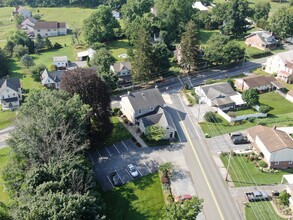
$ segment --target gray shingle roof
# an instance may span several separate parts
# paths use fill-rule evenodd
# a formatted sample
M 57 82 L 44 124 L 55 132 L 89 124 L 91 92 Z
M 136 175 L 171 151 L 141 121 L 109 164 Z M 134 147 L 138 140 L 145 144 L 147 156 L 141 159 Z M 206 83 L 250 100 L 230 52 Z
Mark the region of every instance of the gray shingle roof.
M 52 79 L 57 83 L 57 82 L 61 82 L 63 75 L 65 71 L 55 71 L 53 72 L 48 72 L 48 76 Z
M 252 32 L 251 34 L 246 37 L 247 38 L 254 35 L 257 35 L 265 45 L 276 44 L 277 42 L 277 41 L 271 33 L 267 31 L 255 31 L 257 32 Z
M 137 110 L 149 108 L 153 106 L 164 106 L 165 103 L 162 97 L 160 91 L 156 88 L 152 88 L 154 89 L 150 89 L 132 93 L 125 95 L 129 100 L 134 110 L 137 111 Z
M 202 89 L 205 95 L 211 100 L 213 100 L 217 98 L 222 98 L 228 96 L 237 95 L 237 92 L 233 90 L 233 89 L 228 82 L 221 82 L 223 83 L 218 83 L 201 86 Z
M 114 63 L 113 68 L 116 73 L 121 71 L 123 68 L 124 67 L 128 69 L 128 70 L 132 70 L 132 67 L 130 62 L 128 61 L 124 62 L 120 62 Z
M 10 88 L 17 92 L 18 92 L 18 89 L 22 87 L 21 86 L 19 78 L 8 78 L 10 79 L 2 80 L 0 78 L 0 95 L 6 88 Z

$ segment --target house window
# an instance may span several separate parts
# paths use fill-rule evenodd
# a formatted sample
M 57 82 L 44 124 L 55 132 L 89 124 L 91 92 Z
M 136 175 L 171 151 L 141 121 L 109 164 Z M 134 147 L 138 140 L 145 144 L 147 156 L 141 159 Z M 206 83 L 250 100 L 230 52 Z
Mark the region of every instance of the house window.
M 142 112 L 142 110 L 139 110 L 138 113 L 141 114 Z
M 275 162 L 274 165 L 279 165 L 279 161 L 277 162 Z
M 291 165 L 293 164 L 293 161 L 289 161 L 288 164 Z

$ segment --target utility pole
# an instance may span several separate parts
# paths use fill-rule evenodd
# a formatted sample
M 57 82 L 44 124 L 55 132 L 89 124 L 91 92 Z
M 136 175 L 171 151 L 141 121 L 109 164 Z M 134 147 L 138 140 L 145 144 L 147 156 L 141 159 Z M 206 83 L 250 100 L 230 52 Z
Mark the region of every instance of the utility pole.
M 231 165 L 231 160 L 232 150 L 230 146 L 229 158 L 228 159 L 227 171 L 225 180 L 228 181 L 229 169 Z

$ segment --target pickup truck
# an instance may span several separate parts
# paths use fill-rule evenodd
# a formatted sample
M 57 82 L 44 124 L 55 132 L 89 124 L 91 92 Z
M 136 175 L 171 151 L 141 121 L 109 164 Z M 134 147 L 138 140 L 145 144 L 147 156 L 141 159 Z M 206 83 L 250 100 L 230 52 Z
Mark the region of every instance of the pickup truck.
M 266 192 L 258 191 L 253 191 L 255 192 L 250 192 L 246 193 L 246 197 L 247 197 L 249 202 L 260 201 L 269 200 L 270 197 L 269 196 Z

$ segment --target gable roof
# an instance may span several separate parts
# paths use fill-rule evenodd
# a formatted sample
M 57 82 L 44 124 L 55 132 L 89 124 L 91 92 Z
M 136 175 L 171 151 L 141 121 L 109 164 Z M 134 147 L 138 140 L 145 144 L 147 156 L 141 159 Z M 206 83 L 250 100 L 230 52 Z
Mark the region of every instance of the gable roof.
M 207 7 L 203 5 L 201 1 L 197 1 L 192 4 L 192 8 L 195 8 L 201 11 L 208 11 L 208 8 Z
M 42 74 L 43 79 L 42 80 L 46 77 L 43 76 L 46 76 L 50 78 L 56 83 L 61 82 L 61 81 L 63 77 L 64 72 L 65 72 L 64 70 L 56 71 L 48 72 L 47 69 L 45 69 Z
M 148 114 L 145 116 L 140 117 L 140 119 L 146 128 L 147 127 L 155 124 L 159 124 L 161 127 L 165 128 L 169 126 L 170 127 L 176 130 L 176 128 L 172 118 L 169 112 L 168 112 L 163 108 L 159 106 L 159 107 L 156 108 L 155 111 L 150 114 Z
M 59 22 L 53 21 L 45 22 L 39 21 L 35 23 L 34 29 L 51 29 L 66 28 L 66 23 L 64 22 Z
M 121 96 L 121 98 L 123 97 L 127 97 L 129 100 L 134 110 L 137 111 L 137 110 L 149 108 L 155 106 L 155 107 L 160 106 L 164 106 L 165 102 L 161 95 L 160 90 L 159 92 L 158 88 L 152 88 L 154 89 L 150 89 L 136 92 L 127 94 L 128 95 Z
M 264 44 L 267 45 L 276 44 L 277 42 L 277 41 L 271 33 L 267 31 L 256 31 L 254 32 L 253 32 L 249 35 L 244 38 L 246 38 L 253 37 L 251 36 L 257 35 Z
M 283 63 L 289 68 L 293 68 L 293 50 L 288 50 L 290 51 L 281 52 L 283 53 L 279 53 L 275 56 L 279 56 L 280 58 L 281 60 L 282 58 Z
M 54 62 L 63 61 L 68 61 L 68 60 L 67 56 L 54 56 L 53 59 Z
M 8 78 L 10 79 L 2 80 L 0 78 L 0 94 L 7 88 L 9 88 L 17 92 L 18 92 L 18 89 L 22 87 L 21 86 L 19 78 Z
M 293 150 L 293 140 L 288 134 L 283 131 L 282 131 L 264 126 L 260 125 L 257 125 L 257 126 L 247 129 L 247 131 L 254 141 L 255 141 L 256 137 L 258 137 L 267 149 L 271 153 L 282 149 L 289 148 Z
M 128 61 L 124 61 L 126 62 L 120 62 L 114 63 L 113 68 L 116 73 L 121 71 L 124 67 L 129 70 L 132 70 L 132 67 L 130 62 Z
M 34 17 L 32 17 L 25 19 L 21 24 L 21 26 L 27 25 L 32 26 L 34 26 L 37 21 Z
M 249 88 L 253 88 L 261 86 L 264 86 L 269 84 L 277 80 L 272 76 L 253 75 L 252 76 L 244 77 L 243 80 Z
M 217 98 L 223 98 L 228 96 L 237 95 L 237 92 L 233 90 L 233 89 L 229 83 L 227 82 L 223 82 L 219 83 L 211 84 L 201 86 L 201 88 L 206 96 L 211 100 L 213 100 Z

